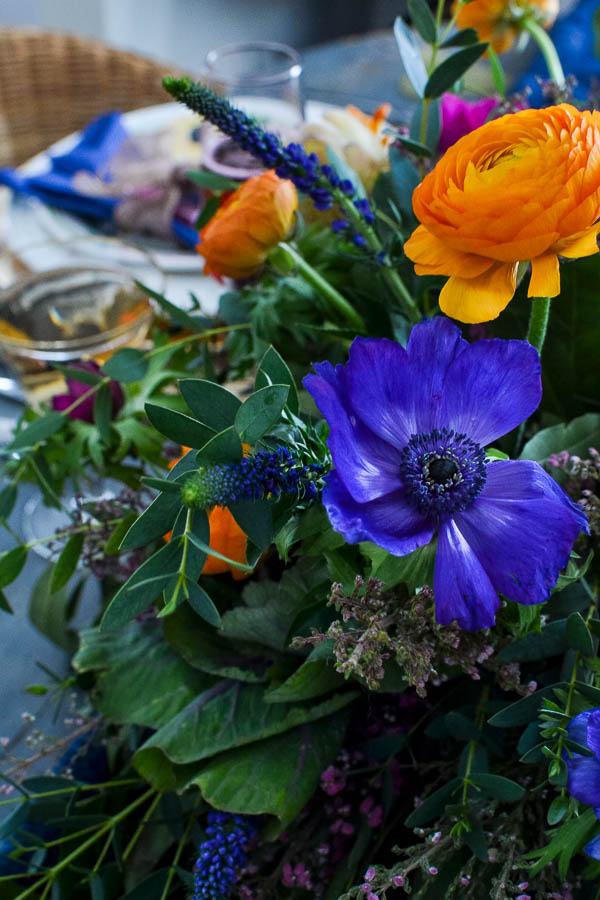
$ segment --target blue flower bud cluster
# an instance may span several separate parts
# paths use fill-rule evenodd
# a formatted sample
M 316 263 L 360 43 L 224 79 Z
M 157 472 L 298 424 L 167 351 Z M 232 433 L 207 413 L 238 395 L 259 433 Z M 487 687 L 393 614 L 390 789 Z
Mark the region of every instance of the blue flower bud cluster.
M 248 845 L 256 833 L 256 828 L 247 817 L 216 812 L 208 814 L 207 819 L 208 824 L 205 831 L 207 838 L 198 848 L 199 855 L 194 868 L 194 892 L 192 900 L 227 900 L 232 887 L 237 880 L 240 869 L 246 865 Z
M 263 130 L 253 119 L 205 86 L 185 78 L 166 77 L 163 81 L 164 87 L 173 97 L 204 117 L 232 139 L 243 149 L 262 161 L 266 167 L 276 169 L 277 175 L 292 181 L 297 189 L 309 196 L 317 210 L 324 211 L 331 209 L 335 204 L 334 191 L 349 198 L 355 197 L 355 187 L 349 179 L 341 178 L 330 165 L 320 165 L 316 153 L 308 153 L 301 144 L 291 143 L 284 147 L 277 135 Z M 367 225 L 372 225 L 374 218 L 366 199 L 354 200 L 354 205 Z M 367 242 L 361 234 L 355 234 L 353 240 L 357 246 L 365 246 Z
M 182 490 L 182 501 L 184 505 L 199 508 L 209 508 L 249 500 L 257 500 L 272 497 L 276 498 L 283 494 L 293 494 L 299 498 L 312 499 L 318 492 L 317 484 L 325 473 L 325 467 L 319 463 L 300 464 L 294 455 L 285 447 L 280 447 L 273 451 L 262 450 L 235 463 L 218 464 L 209 468 L 201 468 L 184 483 Z

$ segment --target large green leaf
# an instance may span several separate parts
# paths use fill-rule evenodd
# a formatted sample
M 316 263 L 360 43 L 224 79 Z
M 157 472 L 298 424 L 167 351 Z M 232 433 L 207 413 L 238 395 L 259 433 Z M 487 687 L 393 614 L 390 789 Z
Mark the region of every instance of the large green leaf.
M 135 765 L 143 775 L 156 754 L 147 751 L 158 750 L 171 762 L 179 765 L 193 763 L 229 749 L 264 739 L 288 730 L 298 725 L 331 715 L 357 697 L 356 693 L 339 694 L 318 704 L 302 705 L 269 704 L 264 702 L 264 687 L 224 679 L 198 696 L 147 740 L 136 755 Z
M 301 726 L 278 736 L 225 753 L 212 759 L 192 781 L 200 788 L 206 801 L 218 809 L 252 815 L 269 814 L 279 817 L 282 828 L 292 822 L 311 797 L 318 784 L 321 772 L 335 759 L 342 742 L 348 717 L 341 713 L 313 723 Z
M 547 461 L 550 455 L 564 450 L 570 454 L 584 457 L 588 456 L 589 447 L 600 447 L 600 414 L 594 413 L 587 413 L 567 423 L 555 425 L 537 432 L 525 445 L 520 455 L 520 459 L 533 460 L 543 463 Z
M 411 591 L 424 585 L 433 586 L 433 574 L 437 544 L 437 540 L 433 539 L 429 544 L 424 545 L 411 553 L 401 557 L 392 555 L 376 545 L 369 542 L 360 544 L 361 552 L 371 560 L 372 564 L 370 575 L 382 581 L 389 589 L 401 583 L 406 583 Z
M 276 703 L 300 701 L 310 699 L 328 693 L 346 682 L 343 676 L 336 672 L 331 661 L 320 659 L 313 660 L 309 658 L 285 681 L 279 686 L 268 691 L 264 698 L 267 703 Z

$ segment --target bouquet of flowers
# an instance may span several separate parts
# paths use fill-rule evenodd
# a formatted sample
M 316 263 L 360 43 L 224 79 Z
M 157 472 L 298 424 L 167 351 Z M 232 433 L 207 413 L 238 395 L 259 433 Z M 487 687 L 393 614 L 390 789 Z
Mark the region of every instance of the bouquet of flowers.
M 0 589 L 17 578 L 35 542 L 22 543 L 8 522 L 22 482 L 35 481 L 48 505 L 59 506 L 69 479 L 79 488 L 68 526 L 46 538 L 56 554 L 35 588 L 30 613 L 36 625 L 72 652 L 72 673 L 33 688 L 60 698 L 76 690 L 72 732 L 57 741 L 40 734 L 34 757 L 7 761 L 2 774 L 0 892 L 8 900 L 301 899 L 348 900 L 402 897 L 516 900 L 600 897 L 600 688 L 597 544 L 600 533 L 600 382 L 597 364 L 600 208 L 600 112 L 569 99 L 570 84 L 544 29 L 556 15 L 554 0 L 458 0 L 448 26 L 421 0 L 409 0 L 413 24 L 431 50 L 427 67 L 409 28 L 399 19 L 394 27 L 404 66 L 419 98 L 411 128 L 392 128 L 383 109 L 371 118 L 350 109 L 329 121 L 339 145 L 317 133 L 289 146 L 201 84 L 166 77 L 165 89 L 256 157 L 266 170 L 239 186 L 209 172 L 192 175 L 214 194 L 198 224 L 206 272 L 227 281 L 217 315 L 207 316 L 198 303 L 186 312 L 154 293 L 158 316 L 147 349 L 120 349 L 106 361 L 61 367 L 68 387 L 47 409 L 26 410 L 5 453 L 0 516 L 16 545 L 0 557 Z M 548 105 L 538 109 L 506 94 L 500 54 L 523 33 L 538 39 L 549 63 Z M 97 621 L 76 636 L 69 625 L 86 578 L 99 577 L 104 601 Z M 497 94 L 472 103 L 457 93 L 463 75 L 485 53 L 492 68 Z M 106 500 L 86 498 L 88 478 L 100 474 L 118 485 Z M 31 761 L 56 757 L 49 775 L 29 775 Z

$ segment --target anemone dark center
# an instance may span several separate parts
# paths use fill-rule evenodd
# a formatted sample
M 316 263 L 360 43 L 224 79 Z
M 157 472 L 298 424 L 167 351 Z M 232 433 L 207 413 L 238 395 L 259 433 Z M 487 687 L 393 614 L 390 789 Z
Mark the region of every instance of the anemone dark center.
M 401 453 L 401 473 L 408 500 L 414 504 L 422 514 L 438 516 L 445 513 L 452 513 L 468 508 L 482 490 L 486 479 L 485 450 L 463 434 L 457 434 L 452 429 L 442 428 L 431 432 L 412 435 L 410 441 Z
M 453 478 L 459 471 L 458 465 L 454 460 L 446 458 L 434 458 L 429 465 L 429 474 L 432 480 L 439 484 L 443 484 Z

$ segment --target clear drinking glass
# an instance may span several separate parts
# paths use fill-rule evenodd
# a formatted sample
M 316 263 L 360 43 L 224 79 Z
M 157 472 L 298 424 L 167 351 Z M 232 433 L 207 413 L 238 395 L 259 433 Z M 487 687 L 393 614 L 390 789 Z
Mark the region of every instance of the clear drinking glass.
M 264 128 L 277 134 L 284 143 L 297 139 L 303 120 L 303 106 L 301 90 L 302 66 L 298 52 L 288 45 L 267 41 L 257 41 L 245 43 L 233 43 L 210 50 L 206 58 L 206 78 L 215 92 L 225 97 L 234 105 L 258 121 Z M 214 128 L 206 128 L 203 137 L 205 167 L 224 175 L 242 180 L 262 170 L 261 164 Z

